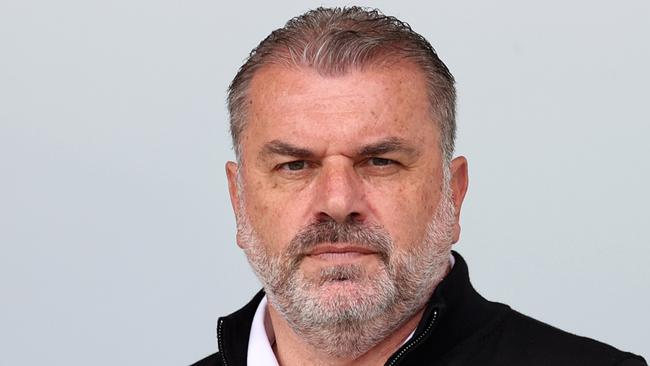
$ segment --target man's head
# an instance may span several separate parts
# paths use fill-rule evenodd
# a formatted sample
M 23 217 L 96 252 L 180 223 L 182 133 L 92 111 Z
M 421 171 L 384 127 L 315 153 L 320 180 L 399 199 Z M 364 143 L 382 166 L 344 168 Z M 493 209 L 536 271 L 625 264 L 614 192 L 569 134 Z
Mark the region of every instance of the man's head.
M 244 133 L 248 118 L 250 99 L 249 95 L 250 83 L 257 71 L 267 65 L 281 65 L 289 68 L 310 69 L 324 76 L 336 77 L 352 71 L 357 71 L 379 66 L 389 66 L 397 61 L 411 61 L 422 71 L 430 103 L 432 116 L 440 131 L 440 147 L 448 164 L 453 154 L 455 138 L 455 101 L 456 95 L 453 77 L 427 40 L 411 29 L 409 25 L 391 16 L 387 16 L 375 10 L 352 7 L 348 8 L 318 8 L 292 19 L 282 28 L 275 30 L 254 49 L 231 83 L 228 96 L 228 108 L 231 118 L 231 133 L 238 160 L 242 152 L 240 142 Z
M 260 44 L 232 82 L 229 98 L 233 139 L 239 164 L 228 163 L 227 168 L 231 198 L 238 222 L 238 241 L 263 284 L 273 308 L 305 342 L 319 346 L 333 356 L 349 356 L 363 354 L 416 314 L 423 306 L 432 291 L 448 270 L 451 244 L 458 240 L 460 207 L 467 186 L 466 163 L 462 157 L 451 161 L 454 136 L 454 80 L 427 42 L 399 20 L 359 8 L 344 9 L 318 9 L 295 18 Z

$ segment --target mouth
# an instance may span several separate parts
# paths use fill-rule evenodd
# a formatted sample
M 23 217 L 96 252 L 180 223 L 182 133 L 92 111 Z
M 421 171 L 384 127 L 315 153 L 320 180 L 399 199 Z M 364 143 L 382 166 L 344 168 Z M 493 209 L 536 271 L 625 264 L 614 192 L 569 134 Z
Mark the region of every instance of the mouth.
M 377 252 L 366 247 L 357 245 L 336 243 L 338 244 L 327 244 L 319 245 L 305 255 L 306 257 L 318 260 L 332 262 L 343 262 L 352 261 L 372 255 L 377 254 Z

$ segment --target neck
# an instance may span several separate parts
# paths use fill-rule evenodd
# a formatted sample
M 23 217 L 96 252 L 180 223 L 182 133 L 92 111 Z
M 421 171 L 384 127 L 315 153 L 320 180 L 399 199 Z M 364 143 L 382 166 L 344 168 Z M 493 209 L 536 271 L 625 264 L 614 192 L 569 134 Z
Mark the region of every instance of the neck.
M 305 360 L 310 360 L 311 365 L 334 366 L 361 365 L 373 365 L 384 364 L 388 359 L 407 339 L 417 326 L 424 312 L 424 308 L 420 309 L 417 313 L 387 337 L 362 355 L 354 357 L 347 357 L 343 355 L 336 357 L 322 352 L 317 348 L 304 341 L 301 337 L 294 332 L 284 318 L 269 304 L 269 314 L 276 339 L 273 349 L 279 364 L 283 366 L 302 365 Z

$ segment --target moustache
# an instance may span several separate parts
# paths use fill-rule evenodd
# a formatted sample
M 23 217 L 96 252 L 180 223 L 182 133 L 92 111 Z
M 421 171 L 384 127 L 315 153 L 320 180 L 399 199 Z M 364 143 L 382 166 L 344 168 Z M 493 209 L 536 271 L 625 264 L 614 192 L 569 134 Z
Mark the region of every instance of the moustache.
M 290 242 L 286 252 L 296 263 L 303 259 L 312 250 L 318 245 L 324 243 L 347 243 L 356 245 L 377 253 L 386 264 L 389 257 L 393 250 L 394 246 L 392 238 L 382 226 L 378 225 L 366 225 L 356 222 L 347 222 L 339 223 L 332 219 L 327 219 L 312 223 L 300 230 Z

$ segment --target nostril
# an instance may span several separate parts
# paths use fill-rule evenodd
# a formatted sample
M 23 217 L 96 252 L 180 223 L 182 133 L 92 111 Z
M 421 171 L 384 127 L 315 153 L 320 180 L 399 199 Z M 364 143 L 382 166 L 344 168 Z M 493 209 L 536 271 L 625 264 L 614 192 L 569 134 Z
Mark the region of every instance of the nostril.
M 362 223 L 363 219 L 361 214 L 357 212 L 351 212 L 346 218 L 346 222 L 352 224 L 357 224 Z
M 319 212 L 316 216 L 316 222 L 320 223 L 328 221 L 333 219 L 330 216 L 324 212 Z
M 352 224 L 359 224 L 364 221 L 363 217 L 364 216 L 357 212 L 350 213 L 344 218 L 341 217 L 342 220 L 340 221 L 336 218 L 330 215 L 325 212 L 319 212 L 315 219 L 316 223 L 323 223 L 333 221 L 337 221 L 341 223 Z

